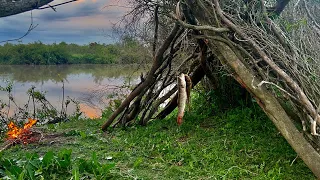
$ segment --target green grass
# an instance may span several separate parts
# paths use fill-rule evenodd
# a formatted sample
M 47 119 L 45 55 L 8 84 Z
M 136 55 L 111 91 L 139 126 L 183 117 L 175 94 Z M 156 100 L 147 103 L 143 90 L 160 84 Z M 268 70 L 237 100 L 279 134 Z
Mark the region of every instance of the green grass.
M 44 135 L 49 134 L 48 139 L 44 138 L 42 143 L 23 146 L 19 145 L 11 148 L 3 152 L 3 156 L 18 159 L 24 157 L 26 153 L 38 153 L 41 157 L 49 151 L 58 153 L 65 149 L 72 149 L 72 157 L 75 161 L 80 158 L 90 161 L 94 151 L 100 163 L 115 163 L 115 167 L 111 171 L 112 179 L 235 179 L 316 179 L 300 158 L 295 160 L 296 154 L 286 141 L 278 132 L 270 120 L 259 110 L 247 108 L 237 108 L 213 116 L 209 116 L 194 112 L 186 112 L 185 121 L 181 127 L 177 127 L 174 114 L 164 120 L 155 120 L 145 127 L 131 127 L 124 129 L 119 128 L 106 132 L 101 132 L 100 127 L 104 120 L 76 120 L 56 125 L 47 126 L 42 129 Z M 83 177 L 84 173 L 79 175 Z

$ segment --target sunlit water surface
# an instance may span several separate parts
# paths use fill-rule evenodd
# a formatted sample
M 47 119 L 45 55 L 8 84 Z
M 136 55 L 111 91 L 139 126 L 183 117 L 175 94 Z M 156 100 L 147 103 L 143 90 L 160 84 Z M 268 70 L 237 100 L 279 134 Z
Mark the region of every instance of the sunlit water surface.
M 59 110 L 61 109 L 61 103 L 63 98 L 62 94 L 63 80 L 64 84 L 64 94 L 65 98 L 70 97 L 80 102 L 80 111 L 82 111 L 84 115 L 91 118 L 101 116 L 101 112 L 109 103 L 108 99 L 121 90 L 122 94 L 130 91 L 128 90 L 123 91 L 122 85 L 132 85 L 138 83 L 139 79 L 138 77 L 142 70 L 138 70 L 138 66 L 132 65 L 72 65 L 50 66 L 34 66 L 16 65 L 12 66 L 6 65 L 0 65 L 0 86 L 5 87 L 10 82 L 14 83 L 12 92 L 15 102 L 20 106 L 22 106 L 28 102 L 29 97 L 26 91 L 34 85 L 38 91 L 46 92 L 45 95 L 49 102 Z M 0 91 L 0 99 L 4 102 L 8 102 L 8 96 L 6 92 Z M 75 106 L 70 105 L 67 110 L 69 114 L 75 110 Z M 11 104 L 10 114 L 14 113 L 16 110 Z

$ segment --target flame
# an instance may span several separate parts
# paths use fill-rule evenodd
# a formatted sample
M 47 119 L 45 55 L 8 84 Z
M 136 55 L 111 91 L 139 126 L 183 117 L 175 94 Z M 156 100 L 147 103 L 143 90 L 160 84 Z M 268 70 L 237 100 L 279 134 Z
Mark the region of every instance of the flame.
M 12 122 L 11 121 L 8 125 L 8 129 L 9 129 L 7 133 L 7 134 L 10 139 L 14 139 L 19 138 L 30 128 L 37 122 L 37 120 L 30 118 L 28 118 L 28 122 L 24 124 L 23 128 L 20 128 Z
M 14 138 L 14 139 L 18 137 L 22 132 L 22 129 L 17 127 L 13 122 L 11 122 L 8 124 L 8 128 L 9 130 L 7 134 L 9 138 Z
M 24 129 L 27 129 L 32 127 L 37 121 L 37 120 L 30 118 L 28 118 L 28 124 L 27 122 L 24 126 Z

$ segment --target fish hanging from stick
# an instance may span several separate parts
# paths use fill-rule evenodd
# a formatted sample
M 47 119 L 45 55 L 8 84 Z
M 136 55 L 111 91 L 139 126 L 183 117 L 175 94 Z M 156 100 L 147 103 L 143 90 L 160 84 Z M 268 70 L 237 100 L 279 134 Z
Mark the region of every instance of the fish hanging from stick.
M 190 77 L 186 74 L 183 76 L 185 76 L 186 86 L 187 98 L 188 110 L 190 111 L 191 98 L 190 97 L 192 86 L 192 81 Z
M 189 105 L 190 101 L 190 93 L 192 85 L 192 82 L 189 76 L 182 73 L 177 77 L 178 91 L 178 112 L 177 121 L 178 125 L 181 125 L 183 122 L 183 118 L 185 110 L 186 105 L 187 101 Z

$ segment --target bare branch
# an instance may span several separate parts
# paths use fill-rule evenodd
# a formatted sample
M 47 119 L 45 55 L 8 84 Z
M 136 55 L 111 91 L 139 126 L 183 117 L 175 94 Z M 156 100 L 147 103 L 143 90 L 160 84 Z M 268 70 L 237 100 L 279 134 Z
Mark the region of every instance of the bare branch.
M 202 25 L 203 26 L 189 24 L 183 21 L 178 18 L 172 13 L 171 12 L 170 17 L 174 19 L 180 24 L 184 27 L 191 29 L 202 31 L 200 30 L 207 30 L 217 32 L 223 33 L 221 32 L 226 32 L 231 31 L 227 28 L 218 28 L 210 26 Z
M 47 5 L 46 7 L 42 7 L 36 8 L 40 10 L 43 9 L 51 8 L 52 9 L 56 12 L 56 8 L 55 7 L 70 3 L 77 1 L 79 0 L 71 0 L 66 2 L 65 2 L 53 5 Z
M 4 43 L 14 41 L 18 41 L 22 39 L 26 36 L 34 29 L 38 26 L 38 24 L 34 25 L 33 23 L 33 19 L 32 10 L 31 13 L 30 18 L 31 20 L 30 25 L 26 33 L 22 36 L 21 37 L 9 40 L 6 40 L 0 41 L 0 43 Z

